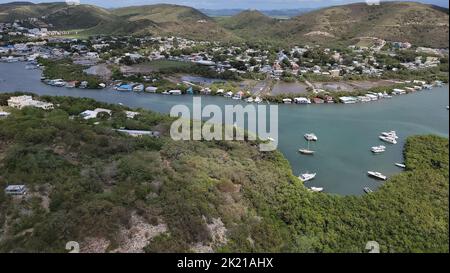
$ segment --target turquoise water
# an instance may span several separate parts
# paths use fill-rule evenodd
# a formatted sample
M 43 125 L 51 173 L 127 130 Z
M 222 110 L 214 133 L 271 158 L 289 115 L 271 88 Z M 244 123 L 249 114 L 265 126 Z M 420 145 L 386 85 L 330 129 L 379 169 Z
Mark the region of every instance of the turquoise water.
M 388 176 L 401 172 L 393 163 L 403 162 L 402 149 L 406 137 L 419 134 L 434 134 L 449 137 L 449 111 L 445 109 L 449 102 L 449 88 L 443 87 L 372 103 L 348 105 L 279 105 L 279 149 L 289 161 L 296 175 L 306 171 L 317 172 L 317 179 L 307 182 L 306 186 L 324 187 L 326 192 L 341 194 L 362 194 L 365 186 L 375 189 L 383 183 L 367 177 L 366 173 L 370 170 L 378 171 Z M 40 82 L 40 70 L 24 70 L 25 64 L 21 63 L 5 64 L 0 62 L 0 92 L 25 91 L 32 92 L 42 95 L 59 95 L 79 97 L 87 97 L 110 103 L 120 103 L 132 107 L 139 107 L 164 113 L 168 113 L 173 105 L 180 104 L 192 105 L 192 96 L 169 96 L 140 93 L 124 93 L 111 90 L 88 90 L 51 87 Z M 384 154 L 374 155 L 370 152 L 370 147 L 383 144 L 378 139 L 379 132 L 396 130 L 400 138 L 397 145 L 384 144 L 388 148 Z M 320 141 L 311 144 L 311 148 L 317 152 L 314 156 L 305 156 L 298 153 L 298 149 L 307 145 L 302 135 L 309 132 L 314 132 Z M 202 104 L 214 104 L 219 105 L 245 103 L 219 97 L 206 96 L 202 98 Z

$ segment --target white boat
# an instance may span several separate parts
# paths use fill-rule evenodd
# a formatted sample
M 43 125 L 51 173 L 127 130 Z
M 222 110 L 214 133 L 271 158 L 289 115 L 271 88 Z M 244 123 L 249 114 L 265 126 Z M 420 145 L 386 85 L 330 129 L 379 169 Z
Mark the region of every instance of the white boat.
M 371 151 L 374 153 L 381 153 L 385 152 L 386 148 L 385 146 L 381 145 L 379 146 L 375 146 L 371 148 Z
M 381 135 L 386 137 L 390 137 L 396 139 L 398 139 L 399 138 L 396 133 L 396 131 L 392 131 L 388 132 L 382 132 Z
M 368 175 L 375 178 L 382 180 L 387 180 L 387 176 L 384 175 L 378 172 L 370 171 L 368 171 Z
M 306 155 L 312 155 L 316 152 L 308 149 L 299 149 L 299 152 Z
M 251 97 L 247 98 L 245 101 L 248 103 L 253 103 L 254 101 L 255 100 Z
M 312 155 L 316 152 L 311 150 L 309 148 L 310 141 L 308 141 L 308 148 L 306 149 L 299 149 L 299 152 L 306 155 Z
M 318 138 L 315 134 L 311 133 L 308 133 L 304 135 L 305 139 L 309 141 L 317 141 L 318 139 Z
M 322 187 L 312 187 L 309 189 L 313 192 L 323 192 L 324 188 Z
M 373 192 L 373 190 L 368 187 L 364 187 L 364 192 L 368 194 Z
M 313 174 L 308 173 L 304 173 L 305 174 L 301 174 L 299 177 L 299 178 L 302 182 L 306 182 L 311 180 L 315 178 L 316 177 L 316 173 L 311 173 Z
M 406 169 L 406 165 L 401 163 L 395 163 L 396 166 L 404 169 L 405 167 Z
M 275 142 L 275 139 L 274 139 L 270 137 L 269 138 L 268 136 L 267 141 L 274 142 Z
M 379 136 L 380 140 L 381 140 L 388 143 L 393 144 L 397 144 L 397 140 L 396 139 L 391 137 Z
M 142 84 L 137 84 L 139 85 L 135 85 L 132 89 L 133 91 L 138 92 L 142 92 L 144 89 L 144 85 Z
M 256 103 L 261 103 L 262 101 L 263 100 L 259 97 L 256 97 L 254 101 Z
M 66 86 L 66 82 L 62 81 L 55 81 L 53 84 L 53 86 L 59 87 L 63 87 Z

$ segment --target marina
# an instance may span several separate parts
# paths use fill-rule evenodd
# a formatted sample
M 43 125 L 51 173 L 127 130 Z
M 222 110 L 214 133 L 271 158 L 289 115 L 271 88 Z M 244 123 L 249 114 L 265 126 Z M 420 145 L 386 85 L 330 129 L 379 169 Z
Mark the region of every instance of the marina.
M 317 177 L 307 183 L 310 187 L 323 187 L 325 192 L 347 195 L 363 195 L 365 186 L 375 190 L 383 184 L 366 175 L 366 170 L 378 170 L 390 177 L 402 171 L 394 162 L 403 162 L 403 146 L 407 137 L 420 134 L 435 134 L 448 137 L 449 125 L 449 113 L 447 107 L 449 99 L 448 85 L 424 92 L 419 92 L 374 103 L 357 103 L 348 105 L 338 104 L 316 104 L 300 105 L 293 104 L 279 105 L 279 125 L 278 148 L 288 160 L 295 174 L 303 173 L 310 169 L 317 173 Z M 41 82 L 41 70 L 25 70 L 25 63 L 0 63 L 0 93 L 22 91 L 33 92 L 39 95 L 55 95 L 93 98 L 100 101 L 124 105 L 135 108 L 142 108 L 168 114 L 172 106 L 182 103 L 192 108 L 192 96 L 169 96 L 139 92 L 118 92 L 109 87 L 98 90 L 59 87 L 51 86 Z M 368 151 L 369 147 L 381 145 L 385 142 L 377 138 L 381 132 L 388 132 L 394 128 L 400 138 L 396 139 L 398 145 L 389 145 L 385 152 L 377 156 Z M 307 148 L 303 135 L 307 132 L 313 132 L 320 137 L 320 143 L 313 144 L 314 156 L 302 156 L 298 151 L 299 147 Z M 221 106 L 241 104 L 247 105 L 245 101 L 227 99 L 216 96 L 202 96 L 202 103 Z

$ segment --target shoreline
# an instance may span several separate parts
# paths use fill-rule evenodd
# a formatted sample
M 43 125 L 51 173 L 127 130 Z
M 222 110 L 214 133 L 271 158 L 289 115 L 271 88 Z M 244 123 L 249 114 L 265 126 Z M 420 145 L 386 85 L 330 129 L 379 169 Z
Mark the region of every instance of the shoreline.
M 210 93 L 205 93 L 189 94 L 183 93 L 176 96 L 209 96 L 222 97 L 225 99 L 231 99 L 251 104 L 255 103 L 253 99 L 260 98 L 262 103 L 289 104 L 353 104 L 373 102 L 395 96 L 402 95 L 424 91 L 433 91 L 427 89 L 432 89 L 436 87 L 448 87 L 448 83 L 437 81 L 433 83 L 426 83 L 423 81 L 405 81 L 401 81 L 394 79 L 389 80 L 385 79 L 378 79 L 374 81 L 392 82 L 392 85 L 381 85 L 367 89 L 351 91 L 330 91 L 319 89 L 302 93 L 286 93 L 262 95 L 260 96 L 243 92 L 242 96 L 236 97 L 238 92 L 229 95 L 213 93 L 208 87 Z M 153 95 L 157 94 L 162 95 L 175 96 L 175 95 L 164 94 L 163 92 L 149 92 L 145 91 L 145 83 L 143 91 L 120 91 L 114 89 L 114 84 L 110 84 L 103 88 L 87 88 L 60 86 L 54 86 L 44 83 L 42 79 L 43 70 L 38 67 L 32 70 L 39 70 L 41 78 L 39 82 L 48 86 L 60 88 L 99 91 L 103 90 L 124 93 L 141 93 Z M 344 84 L 353 86 L 357 83 L 363 84 L 372 80 L 364 80 L 360 81 L 350 80 L 352 81 L 341 81 L 313 82 L 311 86 L 334 85 Z M 34 93 L 36 90 L 3 90 L 6 92 L 29 92 Z M 24 65 L 27 62 L 16 62 L 12 63 L 4 63 L 7 65 L 17 63 Z M 184 75 L 194 78 L 204 78 L 204 77 L 192 75 Z M 275 85 L 286 84 L 292 83 L 276 82 Z M 391 94 L 396 90 L 400 90 L 400 94 Z M 256 86 L 260 83 L 264 83 L 264 81 L 256 81 Z M 341 98 L 352 99 L 344 102 Z M 6 80 L 0 77 L 0 83 Z M 424 86 L 432 86 L 432 88 L 427 88 Z M 24 66 L 24 71 L 29 71 Z M 143 83 L 135 83 L 137 86 Z M 371 91 L 376 89 L 380 92 Z M 243 85 L 245 81 L 239 83 Z M 213 83 L 210 84 L 205 86 L 211 86 Z M 413 90 L 414 85 L 417 89 Z M 250 101 L 246 100 L 251 97 Z M 435 83 L 440 82 L 440 85 Z M 192 85 L 197 85 L 193 82 Z M 123 83 L 124 81 L 117 81 Z

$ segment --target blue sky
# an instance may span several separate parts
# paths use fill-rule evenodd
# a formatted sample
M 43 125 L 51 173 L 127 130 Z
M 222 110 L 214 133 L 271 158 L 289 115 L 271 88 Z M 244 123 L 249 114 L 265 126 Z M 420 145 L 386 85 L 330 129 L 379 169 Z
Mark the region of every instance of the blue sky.
M 124 6 L 149 4 L 162 3 L 170 3 L 191 6 L 197 8 L 220 9 L 285 9 L 308 8 L 313 8 L 357 2 L 362 2 L 365 0 L 79 0 L 85 4 L 92 4 L 108 8 Z M 449 4 L 448 0 L 422 0 L 418 2 L 438 5 L 448 8 Z M 30 2 L 61 2 L 64 0 L 32 0 Z M 0 3 L 4 3 L 11 2 L 11 0 L 0 0 Z

